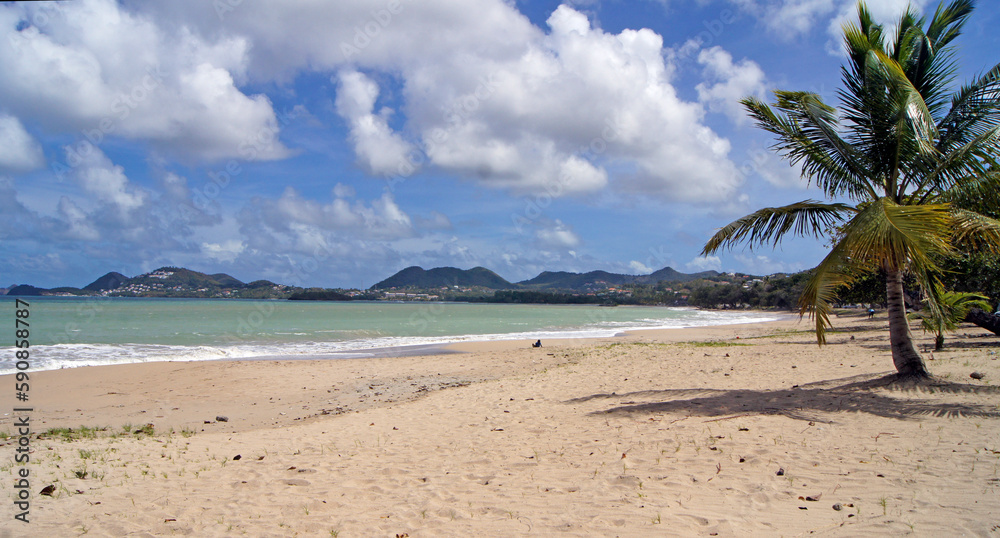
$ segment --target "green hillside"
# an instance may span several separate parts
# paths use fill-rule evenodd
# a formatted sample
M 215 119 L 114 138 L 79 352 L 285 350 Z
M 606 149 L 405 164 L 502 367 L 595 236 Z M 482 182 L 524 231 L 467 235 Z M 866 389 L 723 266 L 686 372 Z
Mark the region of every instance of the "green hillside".
M 510 289 L 518 287 L 491 271 L 482 267 L 465 270 L 452 267 L 444 267 L 427 270 L 417 266 L 412 266 L 398 272 L 394 275 L 372 286 L 372 290 L 399 289 L 431 289 L 454 286 L 471 288 L 476 287 L 491 289 Z

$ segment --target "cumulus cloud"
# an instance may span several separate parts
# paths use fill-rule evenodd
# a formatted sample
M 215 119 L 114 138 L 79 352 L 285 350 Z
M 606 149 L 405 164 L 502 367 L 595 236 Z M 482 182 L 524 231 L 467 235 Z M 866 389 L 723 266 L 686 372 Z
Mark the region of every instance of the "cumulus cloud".
M 384 107 L 375 115 L 374 110 L 379 92 L 378 86 L 372 79 L 357 71 L 345 71 L 335 78 L 338 87 L 335 105 L 338 114 L 349 123 L 351 140 L 360 164 L 372 175 L 390 175 L 400 167 L 401 163 L 407 162 L 407 156 L 414 148 L 388 126 L 388 118 L 392 113 L 391 109 Z
M 708 270 L 720 271 L 722 267 L 721 259 L 718 256 L 711 255 L 707 256 L 696 257 L 689 262 L 684 266 L 689 270 L 695 272 L 710 271 Z
M 755 168 L 759 175 L 772 185 L 781 188 L 808 189 L 811 185 L 803 178 L 802 173 L 801 163 L 792 165 L 786 160 L 775 157 L 762 162 Z
M 909 7 L 918 13 L 922 13 L 924 8 L 928 5 L 928 0 L 882 0 L 878 2 L 870 2 L 866 4 L 875 21 L 886 25 L 890 36 L 895 30 L 893 23 L 897 21 L 900 15 Z M 834 54 L 843 54 L 843 26 L 848 23 L 857 23 L 857 2 L 841 2 L 834 17 L 830 21 L 827 29 L 830 39 L 827 45 L 828 51 Z
M 836 54 L 842 54 L 842 27 L 844 23 L 856 20 L 857 0 L 729 0 L 734 4 L 754 16 L 776 36 L 791 39 L 809 32 L 826 24 L 826 30 L 831 39 L 826 46 L 830 52 Z M 894 22 L 908 5 L 920 13 L 929 4 L 929 0 L 881 0 L 877 2 L 866 2 L 876 21 L 888 24 Z
M 203 243 L 201 246 L 201 252 L 211 259 L 223 262 L 233 262 L 244 249 L 244 244 L 242 241 L 233 239 L 224 241 L 217 243 Z
M 347 238 L 363 240 L 394 240 L 414 236 L 412 220 L 396 203 L 391 194 L 387 193 L 367 204 L 361 200 L 350 202 L 343 198 L 336 198 L 326 204 L 304 198 L 293 187 L 287 187 L 279 199 L 256 198 L 241 211 L 239 220 L 244 237 L 253 244 L 257 241 L 266 241 L 280 252 L 287 249 L 280 247 L 281 238 L 290 239 L 289 244 L 294 246 L 294 250 L 305 252 L 327 248 L 331 238 Z
M 75 174 L 82 187 L 88 192 L 95 195 L 100 201 L 112 206 L 123 216 L 142 206 L 148 197 L 145 191 L 132 185 L 121 166 L 116 165 L 99 150 L 95 150 L 84 157 L 75 156 L 82 161 L 76 162 Z M 67 152 L 73 151 L 67 148 Z
M 414 222 L 415 226 L 425 230 L 449 230 L 453 228 L 453 226 L 449 218 L 445 215 L 436 211 L 432 211 L 428 217 L 415 217 Z
M 716 46 L 701 51 L 697 59 L 699 64 L 705 66 L 704 75 L 708 82 L 699 83 L 696 87 L 700 101 L 706 104 L 710 110 L 724 113 L 737 125 L 747 124 L 749 119 L 739 100 L 749 96 L 763 98 L 766 90 L 766 78 L 762 69 L 753 61 L 744 59 L 734 64 L 732 55 L 721 47 Z
M 742 5 L 749 8 L 757 14 L 770 30 L 777 35 L 783 35 L 790 38 L 807 32 L 813 28 L 817 21 L 829 15 L 842 0 L 736 0 Z
M 622 190 L 682 200 L 706 200 L 729 196 L 739 181 L 728 158 L 729 143 L 703 124 L 703 107 L 680 99 L 668 79 L 669 69 L 663 58 L 662 37 L 649 30 L 625 30 L 615 36 L 593 27 L 584 15 L 566 6 L 560 6 L 547 21 L 551 31 L 530 41 L 521 57 L 496 63 L 492 73 L 484 73 L 478 84 L 465 89 L 441 118 L 445 124 L 430 122 L 431 133 L 428 153 L 433 163 L 490 184 L 521 191 L 545 191 L 555 195 L 594 192 L 611 183 L 606 166 L 622 162 L 634 172 L 621 180 Z M 419 77 L 426 80 L 440 86 L 440 79 Z
M 636 274 L 644 275 L 653 273 L 655 270 L 647 266 L 641 262 L 633 260 L 629 264 L 629 268 Z
M 0 172 L 21 172 L 33 170 L 43 165 L 44 159 L 40 144 L 27 132 L 18 118 L 8 115 L 0 114 Z
M 0 81 L 0 99 L 11 113 L 34 120 L 52 132 L 81 131 L 90 143 L 99 145 L 110 136 L 149 142 L 155 147 L 184 159 L 211 160 L 233 157 L 277 160 L 290 152 L 273 136 L 278 132 L 277 117 L 266 95 L 244 95 L 236 84 L 245 78 L 250 44 L 245 37 L 220 36 L 209 40 L 179 26 L 165 30 L 148 15 L 132 11 L 112 0 L 83 0 L 56 6 L 32 3 L 8 4 L 0 8 L 0 38 L 10 46 L 0 47 L 0 65 L 6 74 Z
M 334 196 L 338 198 L 347 198 L 352 197 L 356 195 L 356 189 L 352 186 L 337 182 L 332 191 Z
M 536 230 L 535 235 L 539 243 L 544 248 L 568 250 L 574 248 L 580 245 L 581 241 L 580 237 L 574 232 L 570 226 L 557 219 L 556 221 L 540 223 L 540 227 Z
M 69 198 L 65 196 L 61 196 L 59 201 L 58 208 L 58 212 L 60 216 L 67 225 L 67 236 L 71 239 L 86 241 L 96 241 L 100 239 L 100 234 L 95 227 L 88 214 Z
M 769 256 L 761 254 L 738 254 L 733 257 L 742 264 L 745 272 L 749 274 L 764 275 L 787 272 L 793 272 L 801 269 L 800 264 L 793 266 L 783 262 L 771 259 Z
M 205 17 L 204 3 L 180 0 L 172 3 L 143 2 L 143 11 L 208 36 L 239 36 L 254 45 L 244 55 L 247 77 L 264 81 L 283 80 L 303 71 L 337 71 L 337 109 L 350 126 L 350 139 L 362 167 L 372 174 L 411 174 L 417 166 L 431 167 L 489 187 L 530 194 L 545 192 L 552 196 L 593 193 L 610 187 L 626 192 L 672 200 L 709 202 L 732 196 L 742 181 L 729 158 L 730 142 L 705 125 L 703 104 L 682 99 L 670 82 L 674 67 L 666 61 L 662 37 L 649 29 L 626 29 L 616 34 L 595 27 L 583 13 L 562 4 L 547 19 L 547 29 L 534 26 L 511 2 L 499 0 L 401 2 L 393 12 L 383 2 L 356 2 L 294 4 L 243 3 L 217 18 Z M 405 137 L 390 128 L 388 108 L 378 106 L 379 88 L 367 74 L 387 74 L 400 82 Z
M 4 216 L 0 221 L 0 239 L 9 240 L 27 238 L 38 235 L 41 221 L 41 217 L 22 203 L 18 198 L 18 194 L 13 181 L 10 177 L 0 175 L 0 212 Z

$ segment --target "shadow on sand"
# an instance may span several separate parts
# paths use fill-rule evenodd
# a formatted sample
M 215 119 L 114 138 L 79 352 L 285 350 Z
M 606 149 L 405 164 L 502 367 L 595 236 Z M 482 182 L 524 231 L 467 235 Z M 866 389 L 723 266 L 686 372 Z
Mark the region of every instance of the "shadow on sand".
M 895 375 L 874 374 L 812 383 L 783 390 L 713 389 L 674 389 L 643 391 L 619 394 L 595 394 L 570 400 L 566 403 L 576 403 L 604 399 L 622 400 L 620 405 L 589 414 L 594 415 L 647 413 L 652 414 L 668 413 L 709 417 L 725 417 L 731 415 L 780 415 L 799 420 L 831 423 L 821 414 L 839 412 L 859 412 L 888 418 L 911 419 L 923 416 L 954 417 L 1000 417 L 1000 406 L 993 404 L 947 402 L 920 398 L 921 394 L 951 394 L 1000 395 L 1000 387 L 956 383 L 935 379 L 921 381 L 901 380 Z M 641 403 L 630 401 L 635 399 L 654 400 Z

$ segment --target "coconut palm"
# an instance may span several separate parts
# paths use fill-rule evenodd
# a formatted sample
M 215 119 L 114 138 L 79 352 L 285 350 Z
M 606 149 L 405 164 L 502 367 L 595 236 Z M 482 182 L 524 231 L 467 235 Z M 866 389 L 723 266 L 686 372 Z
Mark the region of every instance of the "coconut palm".
M 937 294 L 940 316 L 929 315 L 923 312 L 911 314 L 911 318 L 920 319 L 925 332 L 935 332 L 935 351 L 943 349 L 945 331 L 949 332 L 957 330 L 961 322 L 965 320 L 970 311 L 975 308 L 986 310 L 990 310 L 989 298 L 981 294 L 966 292 L 944 291 Z M 930 299 L 925 299 L 926 303 Z
M 885 272 L 892 358 L 899 376 L 929 377 L 922 358 L 914 347 L 904 305 L 903 274 L 911 274 L 928 299 L 927 304 L 933 315 L 941 314 L 938 289 L 939 263 L 959 251 L 982 250 L 1000 251 L 1000 221 L 986 214 L 1000 205 L 1000 64 L 951 94 L 955 68 L 952 44 L 974 9 L 972 0 L 957 0 L 940 5 L 928 23 L 910 10 L 901 16 L 892 35 L 874 21 L 864 3 L 859 3 L 857 23 L 844 25 L 847 62 L 843 69 L 839 111 L 824 103 L 816 93 L 776 91 L 773 108 L 753 97 L 741 101 L 758 126 L 776 136 L 775 150 L 792 163 L 800 165 L 804 177 L 823 191 L 829 202 L 807 200 L 782 207 L 763 208 L 720 229 L 705 245 L 703 255 L 746 242 L 748 248 L 777 243 L 788 234 L 821 236 L 831 227 L 839 230 L 829 253 L 816 268 L 799 302 L 800 314 L 814 317 L 818 342 L 822 346 L 837 289 L 879 269 Z

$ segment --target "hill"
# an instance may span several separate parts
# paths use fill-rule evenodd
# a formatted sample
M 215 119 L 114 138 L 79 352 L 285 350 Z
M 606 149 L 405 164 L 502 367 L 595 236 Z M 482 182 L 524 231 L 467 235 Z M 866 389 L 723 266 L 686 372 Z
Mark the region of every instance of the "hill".
M 687 282 L 699 279 L 717 277 L 721 274 L 713 270 L 691 274 L 681 273 L 667 266 L 649 275 L 637 276 L 611 273 L 604 271 L 593 271 L 585 273 L 559 272 L 544 272 L 532 279 L 517 283 L 524 288 L 538 290 L 565 290 L 582 291 L 615 287 L 631 284 L 656 284 L 660 282 Z
M 598 291 L 630 284 L 656 284 L 660 282 L 687 282 L 699 279 L 717 277 L 721 274 L 713 270 L 691 274 L 681 273 L 669 267 L 661 269 L 649 275 L 629 275 L 612 273 L 605 271 L 594 271 L 583 273 L 546 271 L 531 279 L 515 283 L 509 282 L 492 271 L 481 267 L 465 270 L 449 267 L 444 267 L 427 270 L 417 266 L 412 266 L 398 272 L 394 275 L 372 286 L 370 290 L 403 289 L 416 289 L 429 290 L 455 286 L 471 288 L 475 287 L 493 290 L 569 291 L 576 292 L 587 292 Z
M 18 285 L 9 289 L 6 295 L 11 296 L 40 296 L 48 294 L 49 290 L 28 285 Z
M 146 286 L 158 288 L 206 289 L 219 288 L 244 288 L 244 283 L 229 275 L 222 273 L 211 275 L 183 268 L 171 267 L 163 267 L 148 273 L 127 280 L 124 284 L 126 287 L 139 286 Z
M 587 273 L 555 272 L 546 271 L 531 279 L 517 283 L 524 288 L 540 290 L 544 289 L 549 290 L 555 289 L 570 290 L 584 290 L 590 288 L 605 288 L 611 286 L 618 286 L 635 281 L 635 276 L 616 274 L 603 271 L 592 271 Z
M 109 272 L 83 288 L 84 290 L 97 292 L 105 290 L 111 290 L 116 289 L 129 279 L 127 276 L 117 272 Z
M 477 287 L 489 289 L 510 289 L 518 287 L 491 271 L 482 267 L 465 270 L 452 267 L 444 267 L 427 270 L 417 266 L 412 266 L 398 272 L 394 275 L 372 286 L 371 290 L 381 290 L 394 288 L 401 289 L 409 288 L 420 289 L 430 289 L 455 286 L 464 287 Z
M 670 267 L 666 267 L 649 275 L 638 277 L 636 282 L 643 283 L 676 282 L 687 282 L 699 279 L 708 278 L 715 278 L 722 274 L 713 270 L 690 274 L 681 273 Z

